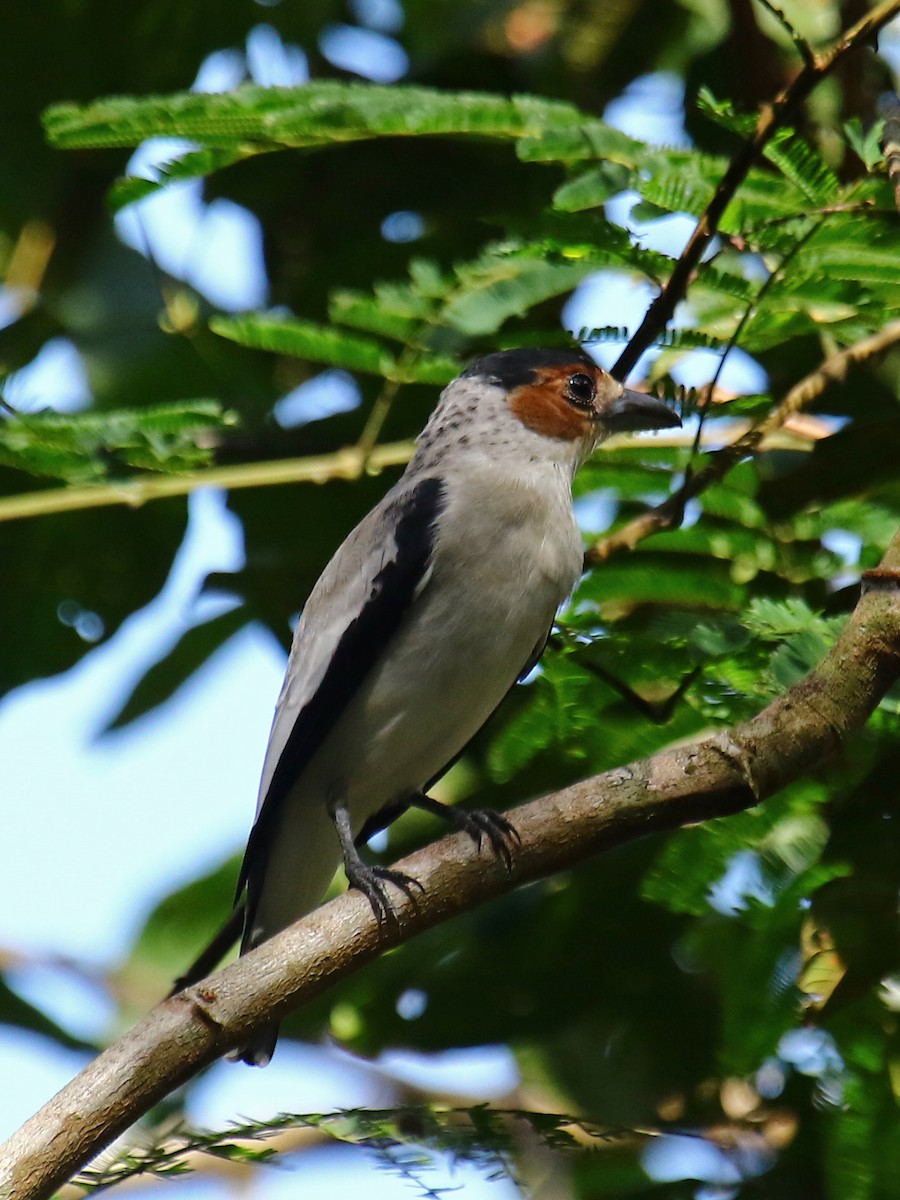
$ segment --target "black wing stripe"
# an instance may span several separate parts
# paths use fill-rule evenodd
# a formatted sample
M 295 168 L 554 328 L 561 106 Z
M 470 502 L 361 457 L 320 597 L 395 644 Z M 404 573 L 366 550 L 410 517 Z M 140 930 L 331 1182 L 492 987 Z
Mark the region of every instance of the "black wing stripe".
M 529 658 L 516 678 L 516 683 L 522 682 L 535 668 L 543 655 L 551 635 L 553 627 L 553 622 L 551 622 L 546 634 L 535 646 Z
M 396 554 L 375 576 L 367 603 L 341 636 L 332 659 L 316 692 L 299 713 L 272 777 L 267 794 L 249 838 L 239 878 L 237 896 L 247 884 L 249 909 L 255 908 L 256 894 L 261 886 L 271 842 L 286 797 L 374 665 L 403 618 L 428 567 L 434 543 L 434 527 L 444 503 L 444 486 L 438 478 L 425 478 L 401 498 L 394 508 Z

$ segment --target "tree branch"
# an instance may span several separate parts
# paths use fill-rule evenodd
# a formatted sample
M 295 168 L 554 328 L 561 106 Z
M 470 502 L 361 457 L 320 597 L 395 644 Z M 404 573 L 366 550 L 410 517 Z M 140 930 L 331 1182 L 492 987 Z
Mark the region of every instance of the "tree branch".
M 77 510 L 118 505 L 138 507 L 152 500 L 185 495 L 204 486 L 233 489 L 302 482 L 322 483 L 332 479 L 358 479 L 366 470 L 377 472 L 390 466 L 405 465 L 412 453 L 413 442 L 403 441 L 374 446 L 370 449 L 346 447 L 332 453 L 306 457 L 214 467 L 167 475 L 142 475 L 110 483 L 46 489 L 0 498 L 0 522 Z
M 70 1175 L 168 1093 L 271 1020 L 277 1020 L 394 945 L 520 885 L 577 864 L 589 856 L 647 834 L 739 811 L 766 799 L 838 750 L 849 733 L 861 726 L 900 673 L 900 531 L 877 569 L 864 574 L 861 598 L 838 641 L 817 669 L 744 725 L 608 772 L 517 808 L 513 816 L 521 839 L 510 871 L 489 855 L 479 856 L 464 833 L 450 836 L 397 864 L 426 887 L 416 904 L 399 899 L 397 927 L 379 930 L 366 900 L 358 892 L 345 893 L 201 983 L 158 1005 L 143 1021 L 99 1056 L 0 1148 L 0 1196 L 7 1200 L 45 1200 Z
M 662 290 L 649 307 L 641 324 L 626 346 L 612 370 L 614 376 L 623 380 L 636 364 L 641 354 L 664 332 L 679 302 L 683 299 L 705 249 L 716 232 L 722 215 L 764 147 L 798 105 L 847 53 L 871 38 L 900 11 L 900 0 L 884 0 L 851 27 L 827 50 L 810 57 L 797 75 L 760 114 L 753 132 L 729 164 Z
M 630 550 L 647 537 L 680 524 L 685 504 L 722 478 L 740 461 L 751 454 L 792 416 L 806 407 L 822 394 L 830 383 L 843 380 L 851 366 L 864 362 L 900 342 L 900 319 L 871 335 L 828 356 L 811 372 L 790 389 L 779 404 L 759 424 L 748 430 L 730 444 L 709 454 L 706 465 L 700 470 L 687 476 L 680 488 L 659 505 L 640 514 L 617 530 L 598 540 L 585 552 L 585 567 L 596 567 L 617 552 Z
M 892 100 L 884 105 L 883 112 L 885 123 L 881 144 L 889 180 L 893 189 L 895 200 L 898 210 L 900 210 L 900 99 L 895 95 Z
M 321 484 L 336 479 L 354 481 L 366 473 L 377 474 L 390 467 L 405 466 L 415 449 L 413 440 L 376 444 L 370 448 L 361 440 L 357 443 L 326 454 L 268 461 L 233 464 L 169 474 L 143 474 L 107 483 L 47 488 L 0 498 L 0 522 L 44 516 L 65 512 L 121 505 L 136 508 L 154 500 L 186 495 L 206 487 L 216 487 L 228 490 L 305 483 Z M 658 446 L 685 446 L 691 443 L 683 434 L 657 434 L 654 444 Z M 627 435 L 616 435 L 616 449 L 639 443 Z

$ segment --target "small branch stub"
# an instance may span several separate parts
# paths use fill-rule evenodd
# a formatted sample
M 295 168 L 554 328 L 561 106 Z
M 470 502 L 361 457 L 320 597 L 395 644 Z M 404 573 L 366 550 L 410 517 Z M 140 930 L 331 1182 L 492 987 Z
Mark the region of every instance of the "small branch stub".
M 871 591 L 894 591 L 900 588 L 900 569 L 882 566 L 863 572 L 861 578 L 861 596 Z

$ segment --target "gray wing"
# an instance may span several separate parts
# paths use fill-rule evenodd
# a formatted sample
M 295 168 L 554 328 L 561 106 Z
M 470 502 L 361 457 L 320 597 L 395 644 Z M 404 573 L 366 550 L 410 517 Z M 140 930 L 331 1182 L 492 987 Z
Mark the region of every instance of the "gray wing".
M 297 631 L 266 754 L 255 823 L 251 831 L 238 882 L 238 897 L 246 886 L 251 914 L 261 887 L 272 839 L 287 795 L 384 650 L 428 576 L 436 522 L 444 501 L 444 486 L 438 478 L 424 478 L 412 486 L 389 494 L 350 535 L 334 556 L 310 596 Z

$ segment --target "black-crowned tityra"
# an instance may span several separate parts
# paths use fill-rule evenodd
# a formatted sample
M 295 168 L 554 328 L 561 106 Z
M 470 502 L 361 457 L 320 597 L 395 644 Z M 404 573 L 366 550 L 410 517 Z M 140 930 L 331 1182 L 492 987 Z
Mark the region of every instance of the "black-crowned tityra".
M 241 871 L 239 892 L 246 891 L 242 954 L 318 905 L 342 859 L 349 882 L 366 894 L 379 921 L 391 919 L 390 884 L 409 894 L 416 881 L 389 869 L 364 864 L 356 842 L 412 805 L 440 812 L 507 859 L 516 833 L 498 814 L 450 809 L 425 796 L 428 788 L 458 756 L 510 690 L 538 662 L 559 605 L 569 596 L 582 571 L 583 546 L 572 508 L 572 477 L 597 443 L 614 432 L 677 426 L 679 418 L 659 400 L 625 388 L 579 350 L 516 349 L 493 353 L 476 361 L 444 390 L 401 479 L 341 544 L 310 594 L 299 620 L 265 758 L 256 814 Z M 270 1029 L 239 1053 L 246 1062 L 262 1065 L 271 1057 L 277 1030 Z

